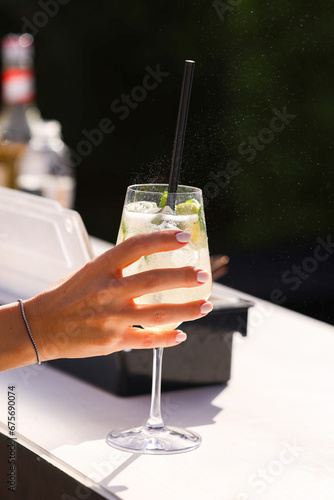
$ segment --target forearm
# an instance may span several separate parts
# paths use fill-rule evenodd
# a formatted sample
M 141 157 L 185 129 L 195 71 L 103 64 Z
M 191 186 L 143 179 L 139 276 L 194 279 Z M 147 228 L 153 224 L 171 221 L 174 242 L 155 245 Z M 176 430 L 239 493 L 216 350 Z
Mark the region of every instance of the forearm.
M 14 303 L 0 307 L 0 371 L 6 370 L 36 363 L 37 361 L 35 350 L 27 332 L 21 312 L 19 303 Z

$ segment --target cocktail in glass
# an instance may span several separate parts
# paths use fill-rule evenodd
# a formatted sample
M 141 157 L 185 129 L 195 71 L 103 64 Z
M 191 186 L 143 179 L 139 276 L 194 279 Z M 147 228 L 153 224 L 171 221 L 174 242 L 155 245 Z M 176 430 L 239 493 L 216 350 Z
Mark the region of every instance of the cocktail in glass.
M 127 276 L 146 271 L 159 268 L 179 268 L 187 266 L 198 267 L 210 273 L 210 261 L 201 189 L 179 185 L 177 193 L 167 193 L 168 186 L 159 184 L 149 184 L 147 185 L 136 185 L 128 187 L 118 238 L 117 244 L 137 234 L 176 229 L 191 233 L 191 241 L 181 249 L 144 256 L 124 269 L 123 276 Z M 107 438 L 108 444 L 121 450 L 149 454 L 163 454 L 184 452 L 197 448 L 201 442 L 200 436 L 194 432 L 174 427 L 165 426 L 161 416 L 160 400 L 161 388 L 161 368 L 163 348 L 154 348 L 152 394 L 150 415 L 145 425 L 133 428 L 128 428 L 112 431 Z M 212 280 L 198 287 L 180 288 L 162 291 L 144 295 L 135 299 L 137 304 L 183 303 L 201 299 L 206 299 L 210 296 L 212 285 Z M 159 331 L 175 329 L 179 324 L 144 326 L 153 331 Z

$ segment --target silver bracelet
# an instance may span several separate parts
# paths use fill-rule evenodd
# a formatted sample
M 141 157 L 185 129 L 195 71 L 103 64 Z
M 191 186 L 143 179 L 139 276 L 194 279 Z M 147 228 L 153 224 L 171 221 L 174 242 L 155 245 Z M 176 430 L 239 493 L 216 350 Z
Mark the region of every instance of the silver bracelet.
M 30 329 L 24 310 L 23 302 L 22 299 L 18 299 L 18 301 L 20 304 L 22 316 L 26 326 L 28 333 L 33 345 L 36 352 L 38 364 L 40 365 L 41 363 L 39 352 L 39 351 L 36 344 Z

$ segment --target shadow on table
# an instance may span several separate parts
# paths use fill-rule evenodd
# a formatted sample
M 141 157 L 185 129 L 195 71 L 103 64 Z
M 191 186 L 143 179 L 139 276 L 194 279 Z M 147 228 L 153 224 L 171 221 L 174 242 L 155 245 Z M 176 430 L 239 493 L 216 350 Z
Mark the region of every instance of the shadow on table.
M 98 483 L 103 487 L 108 488 L 108 491 L 110 491 L 115 494 L 124 491 L 128 489 L 127 487 L 123 486 L 108 486 L 110 482 L 114 479 L 129 466 L 142 456 L 139 454 L 132 454 L 120 465 L 112 472 L 102 480 Z
M 27 409 L 32 406 L 36 415 L 43 419 L 43 423 L 48 449 L 54 449 L 59 447 L 60 441 L 59 436 L 68 435 L 68 429 L 73 429 L 66 444 L 74 446 L 83 442 L 83 436 L 88 441 L 101 440 L 113 429 L 131 426 L 144 425 L 149 415 L 150 403 L 150 395 L 139 396 L 124 398 L 111 394 L 50 367 L 37 366 L 11 370 L 11 381 L 20 387 L 20 402 L 22 407 Z M 226 385 L 219 384 L 210 386 L 162 393 L 161 398 L 162 415 L 166 424 L 184 427 L 193 427 L 213 424 L 215 418 L 222 408 L 214 404 L 215 398 L 225 389 Z M 27 438 L 31 438 L 30 431 L 27 430 Z M 43 439 L 40 444 L 44 446 Z
M 163 393 L 161 397 L 162 416 L 164 421 L 167 425 L 174 425 L 184 427 L 194 427 L 213 424 L 215 423 L 215 418 L 224 408 L 214 405 L 214 399 L 228 386 L 224 385 L 214 385 L 205 387 L 174 392 L 167 393 Z

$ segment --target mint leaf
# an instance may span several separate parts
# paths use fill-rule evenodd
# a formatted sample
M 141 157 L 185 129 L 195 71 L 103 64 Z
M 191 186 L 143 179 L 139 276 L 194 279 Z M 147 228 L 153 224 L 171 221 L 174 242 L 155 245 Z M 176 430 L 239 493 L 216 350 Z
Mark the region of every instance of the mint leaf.
M 164 191 L 164 193 L 161 198 L 159 206 L 159 208 L 162 208 L 166 206 L 167 201 L 168 191 Z

